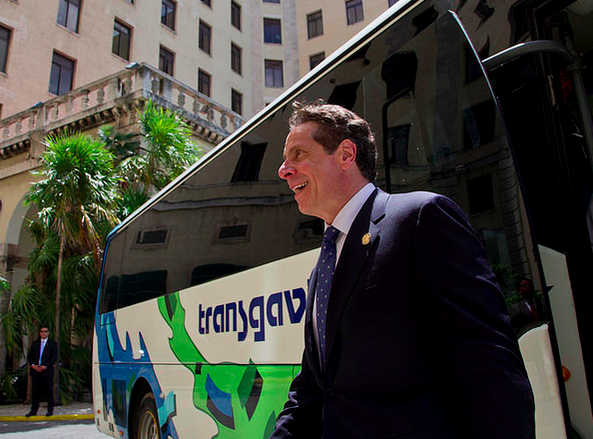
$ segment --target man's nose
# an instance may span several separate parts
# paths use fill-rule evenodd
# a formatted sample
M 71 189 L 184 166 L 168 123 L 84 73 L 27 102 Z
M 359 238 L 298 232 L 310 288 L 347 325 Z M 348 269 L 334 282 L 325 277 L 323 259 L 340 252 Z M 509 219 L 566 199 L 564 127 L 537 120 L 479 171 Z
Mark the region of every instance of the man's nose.
M 293 167 L 285 160 L 280 166 L 278 170 L 278 174 L 280 178 L 285 179 L 285 180 L 294 175 L 295 172 Z

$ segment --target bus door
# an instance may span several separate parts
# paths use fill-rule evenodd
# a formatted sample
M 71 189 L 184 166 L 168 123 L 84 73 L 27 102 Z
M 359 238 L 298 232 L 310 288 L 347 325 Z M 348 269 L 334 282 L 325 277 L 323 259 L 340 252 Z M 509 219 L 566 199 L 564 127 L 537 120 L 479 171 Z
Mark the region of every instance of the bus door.
M 525 28 L 529 28 L 532 41 L 508 50 L 503 54 L 492 56 L 484 61 L 504 115 L 520 176 L 534 238 L 540 258 L 543 277 L 541 292 L 547 300 L 552 338 L 558 349 L 557 361 L 561 364 L 563 381 L 573 432 L 578 438 L 593 439 L 592 401 L 590 389 L 593 382 L 593 322 L 589 314 L 593 308 L 593 298 L 591 294 L 591 279 L 593 232 L 593 123 L 591 117 L 593 74 L 587 67 L 593 60 L 593 30 L 590 25 L 593 18 L 593 2 L 581 2 L 565 9 L 559 2 L 549 2 L 544 6 L 530 6 L 526 14 L 531 20 Z

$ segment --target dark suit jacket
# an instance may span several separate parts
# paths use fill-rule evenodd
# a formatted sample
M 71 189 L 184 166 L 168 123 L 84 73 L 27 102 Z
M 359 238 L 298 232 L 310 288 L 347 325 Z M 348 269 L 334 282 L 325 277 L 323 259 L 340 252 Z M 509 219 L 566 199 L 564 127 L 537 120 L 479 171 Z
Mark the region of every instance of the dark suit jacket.
M 32 344 L 27 357 L 29 365 L 38 364 L 47 366 L 47 369 L 40 374 L 44 376 L 53 374 L 54 365 L 57 360 L 58 352 L 57 344 L 54 340 L 48 339 L 45 346 L 41 360 L 39 364 L 39 356 L 41 344 L 41 340 L 37 339 Z M 31 369 L 31 373 L 33 373 L 33 369 Z
M 482 246 L 460 208 L 445 197 L 423 192 L 390 195 L 378 190 L 366 202 L 351 227 L 335 271 L 328 308 L 325 373 L 321 369 L 313 334 L 311 293 L 305 320 L 305 347 L 300 374 L 293 381 L 285 407 L 278 419 L 272 438 L 333 439 L 413 438 L 440 439 L 524 439 L 534 437 L 534 406 L 532 393 L 514 334 L 510 326 L 505 303 L 499 291 Z M 364 246 L 361 237 L 369 231 L 371 242 Z M 316 280 L 312 278 L 310 284 L 312 290 Z
M 538 318 L 535 317 L 523 299 L 519 302 L 514 304 L 509 307 L 509 313 L 511 324 L 518 336 L 522 335 L 524 328 L 534 322 L 545 321 L 545 308 L 540 298 L 535 297 L 534 302 L 536 310 L 539 315 Z

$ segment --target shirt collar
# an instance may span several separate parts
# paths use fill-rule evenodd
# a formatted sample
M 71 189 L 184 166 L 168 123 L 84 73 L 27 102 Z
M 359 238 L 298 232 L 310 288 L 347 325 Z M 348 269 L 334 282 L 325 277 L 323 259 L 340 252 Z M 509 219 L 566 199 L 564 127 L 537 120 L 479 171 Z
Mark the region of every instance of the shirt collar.
M 369 182 L 354 195 L 344 206 L 336 216 L 332 224 L 331 225 L 338 229 L 342 233 L 347 235 L 351 226 L 363 205 L 375 189 L 374 184 Z M 327 223 L 326 228 L 330 226 Z

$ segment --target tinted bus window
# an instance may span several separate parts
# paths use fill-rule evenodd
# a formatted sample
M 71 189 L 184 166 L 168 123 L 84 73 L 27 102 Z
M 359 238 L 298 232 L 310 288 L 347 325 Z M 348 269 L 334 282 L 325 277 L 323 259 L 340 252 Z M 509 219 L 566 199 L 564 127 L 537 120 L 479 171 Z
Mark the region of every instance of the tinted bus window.
M 389 191 L 431 190 L 451 197 L 467 212 L 488 253 L 510 305 L 516 297 L 514 279 L 520 276 L 538 278 L 535 255 L 530 252 L 530 234 L 512 157 L 491 92 L 473 51 L 452 15 L 446 15 L 434 23 L 435 16 L 426 12 L 418 17 L 404 16 L 398 25 L 387 29 L 371 42 L 360 47 L 333 70 L 319 72 L 320 78 L 302 91 L 296 100 L 309 101 L 320 99 L 348 107 L 369 121 L 375 131 L 379 155 L 377 184 Z M 309 220 L 299 213 L 290 190 L 276 175 L 281 160 L 291 101 L 286 103 L 230 147 L 203 164 L 195 173 L 127 226 L 126 231 L 113 239 L 126 255 L 119 266 L 113 263 L 106 267 L 105 278 L 119 277 L 120 307 L 202 283 L 312 249 L 320 245 L 320 230 L 306 229 Z M 153 276 L 150 282 L 140 280 Z

